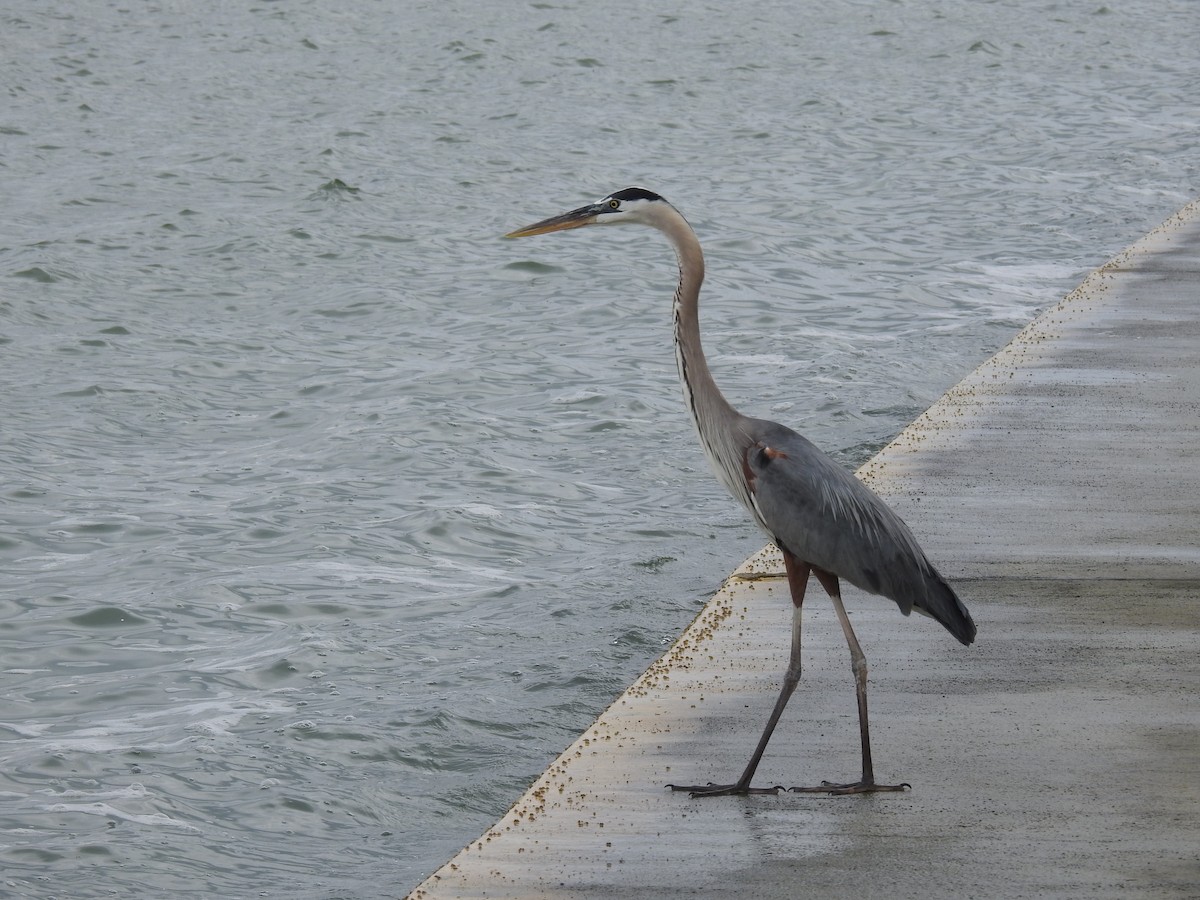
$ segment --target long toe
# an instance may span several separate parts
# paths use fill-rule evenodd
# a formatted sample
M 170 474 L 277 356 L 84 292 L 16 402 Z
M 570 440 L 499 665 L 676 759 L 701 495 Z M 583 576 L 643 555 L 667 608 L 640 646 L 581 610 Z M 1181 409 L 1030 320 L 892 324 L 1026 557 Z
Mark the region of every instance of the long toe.
M 787 788 L 789 792 L 806 793 L 823 793 L 835 795 L 883 792 L 900 792 L 911 789 L 911 785 L 904 783 L 893 785 L 883 785 L 870 781 L 861 781 L 852 783 L 840 784 L 825 782 L 818 786 L 802 786 Z
M 758 788 L 736 784 L 719 784 L 709 783 L 705 785 L 666 785 L 673 791 L 687 792 L 693 797 L 703 797 L 760 794 L 776 794 L 783 789 L 781 785 L 763 788 Z

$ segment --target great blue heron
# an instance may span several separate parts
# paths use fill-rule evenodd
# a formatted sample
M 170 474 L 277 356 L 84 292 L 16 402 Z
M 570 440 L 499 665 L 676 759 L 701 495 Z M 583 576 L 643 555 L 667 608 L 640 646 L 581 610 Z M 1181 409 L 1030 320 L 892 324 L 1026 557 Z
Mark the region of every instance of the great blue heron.
M 869 739 L 866 662 L 840 597 L 839 579 L 895 601 L 906 616 L 914 609 L 933 617 L 964 645 L 972 643 L 977 630 L 966 608 L 926 557 L 907 526 L 882 500 L 853 475 L 802 436 L 780 424 L 742 415 L 727 402 L 712 378 L 701 344 L 697 304 L 704 273 L 703 255 L 696 235 L 682 215 L 659 195 L 636 186 L 617 191 L 599 201 L 511 232 L 507 237 L 523 237 L 597 224 L 641 224 L 663 231 L 677 253 L 680 276 L 673 303 L 675 349 L 684 398 L 709 461 L 720 481 L 748 510 L 781 551 L 793 605 L 790 658 L 780 694 L 746 768 L 734 784 L 670 785 L 698 796 L 778 792 L 779 787 L 753 788 L 750 783 L 775 727 L 801 676 L 801 608 L 810 572 L 815 575 L 831 599 L 849 647 L 855 679 L 862 752 L 862 779 L 856 783 L 790 788 L 795 791 L 854 793 L 903 790 L 906 784 L 882 785 L 875 782 Z

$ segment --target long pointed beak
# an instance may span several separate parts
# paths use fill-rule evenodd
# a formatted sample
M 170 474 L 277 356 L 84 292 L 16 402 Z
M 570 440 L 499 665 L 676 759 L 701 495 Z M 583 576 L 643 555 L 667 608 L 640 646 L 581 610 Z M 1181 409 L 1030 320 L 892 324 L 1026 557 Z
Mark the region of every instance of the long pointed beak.
M 505 235 L 506 239 L 531 236 L 576 228 L 590 224 L 596 220 L 599 210 L 594 203 L 557 216 L 552 217 L 513 231 Z

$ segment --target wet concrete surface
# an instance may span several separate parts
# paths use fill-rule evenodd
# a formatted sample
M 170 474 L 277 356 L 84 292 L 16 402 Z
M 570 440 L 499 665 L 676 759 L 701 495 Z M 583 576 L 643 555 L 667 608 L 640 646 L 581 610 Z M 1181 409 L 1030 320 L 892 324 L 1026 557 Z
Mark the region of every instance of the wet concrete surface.
M 934 405 L 859 472 L 897 508 L 969 607 L 980 629 L 976 645 L 964 649 L 930 619 L 900 616 L 893 603 L 845 587 L 845 600 L 870 663 L 872 739 L 878 779 L 911 783 L 904 793 L 849 796 L 794 794 L 693 799 L 664 785 L 737 779 L 775 698 L 788 651 L 790 606 L 778 554 L 765 550 L 736 571 L 676 644 L 565 752 L 497 824 L 412 892 L 412 897 L 680 897 L 951 898 L 981 897 L 1200 898 L 1200 204 L 1196 202 L 1111 261 Z M 854 689 L 843 638 L 828 602 L 814 584 L 805 605 L 805 674 L 755 778 L 762 785 L 856 779 L 859 765 Z

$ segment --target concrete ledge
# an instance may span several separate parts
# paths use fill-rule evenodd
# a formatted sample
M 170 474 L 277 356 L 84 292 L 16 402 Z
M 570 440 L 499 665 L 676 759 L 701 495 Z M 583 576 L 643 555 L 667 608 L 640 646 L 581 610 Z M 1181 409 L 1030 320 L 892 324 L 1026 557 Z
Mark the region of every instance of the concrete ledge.
M 1047 897 L 1200 897 L 1200 702 L 1200 205 L 1190 205 L 1104 266 L 935 404 L 859 473 L 894 503 L 971 609 L 980 629 L 977 645 L 963 649 L 929 619 L 900 617 L 892 603 L 846 588 L 845 601 L 871 664 L 873 742 L 879 779 L 911 782 L 910 793 L 842 797 L 795 795 L 692 799 L 663 789 L 666 783 L 733 779 L 741 771 L 773 701 L 787 656 L 789 604 L 777 554 L 764 550 L 738 569 L 675 644 L 558 758 L 501 820 L 413 891 L 411 898 L 476 897 Z M 759 771 L 759 783 L 795 784 L 856 778 L 858 765 L 854 691 L 840 628 L 819 591 L 806 611 L 806 673 Z

